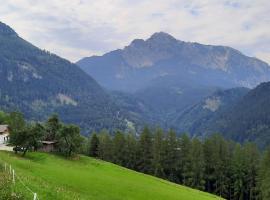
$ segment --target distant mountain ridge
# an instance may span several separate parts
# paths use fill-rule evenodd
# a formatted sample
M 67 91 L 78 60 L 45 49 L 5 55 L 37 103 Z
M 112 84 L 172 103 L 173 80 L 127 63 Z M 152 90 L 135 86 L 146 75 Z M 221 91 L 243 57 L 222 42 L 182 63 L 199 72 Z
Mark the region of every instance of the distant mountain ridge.
M 225 102 L 226 106 L 221 108 L 225 110 L 231 106 L 247 89 L 236 89 L 222 93 L 221 91 L 233 88 L 245 87 L 246 88 L 253 88 L 262 82 L 270 81 L 270 66 L 266 63 L 256 58 L 252 58 L 244 55 L 240 52 L 230 47 L 222 46 L 205 45 L 197 43 L 180 41 L 168 34 L 163 32 L 159 32 L 154 34 L 146 40 L 138 39 L 133 40 L 129 46 L 107 53 L 102 56 L 95 56 L 82 59 L 76 63 L 86 72 L 92 76 L 103 86 L 108 90 L 119 91 L 126 93 L 126 95 L 120 95 L 114 92 L 114 98 L 126 106 L 124 109 L 130 108 L 134 111 L 133 116 L 143 119 L 144 122 L 162 126 L 164 128 L 168 128 L 173 127 L 180 131 L 189 131 L 193 134 L 203 135 L 202 131 L 215 130 L 205 125 L 200 125 L 196 124 L 208 119 L 207 123 L 214 122 L 212 116 L 219 117 L 218 113 L 214 115 L 210 110 L 206 114 L 207 109 L 203 109 L 201 103 L 207 98 L 212 96 L 216 90 L 219 94 L 220 98 Z M 208 101 L 211 110 L 211 104 L 216 102 L 210 100 Z M 127 97 L 128 92 L 131 96 Z M 187 109 L 191 109 L 189 113 Z
M 268 64 L 258 59 L 249 57 L 232 48 L 223 46 L 204 45 L 197 43 L 185 42 L 178 40 L 166 33 L 161 32 L 153 34 L 148 40 L 137 39 L 133 40 L 130 45 L 124 48 L 104 54 L 103 56 L 96 56 L 84 58 L 77 62 L 82 69 L 94 77 L 102 85 L 106 88 L 113 90 L 131 91 L 135 91 L 144 87 L 157 78 L 175 75 L 190 81 L 229 88 L 232 87 L 247 87 L 252 88 L 262 82 L 270 80 L 270 68 Z
M 80 126 L 87 133 L 92 130 L 97 130 L 103 128 L 113 129 L 114 128 L 124 128 L 126 124 L 119 107 L 117 107 L 106 92 L 99 86 L 97 82 L 84 72 L 77 66 L 68 61 L 46 51 L 41 50 L 19 37 L 13 29 L 3 23 L 0 23 L 0 78 L 1 82 L 0 87 L 0 109 L 7 111 L 12 111 L 17 110 L 22 111 L 29 120 L 44 120 L 49 115 L 53 113 L 58 113 L 63 120 L 68 123 L 74 123 Z

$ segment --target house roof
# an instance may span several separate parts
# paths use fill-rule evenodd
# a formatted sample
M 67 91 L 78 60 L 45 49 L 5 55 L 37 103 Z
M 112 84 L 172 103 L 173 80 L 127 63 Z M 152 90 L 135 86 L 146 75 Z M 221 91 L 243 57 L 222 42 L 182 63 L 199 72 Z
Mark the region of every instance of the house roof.
M 57 141 L 41 141 L 42 144 L 53 144 L 57 143 Z
M 8 130 L 8 125 L 0 125 L 0 133 L 2 133 Z

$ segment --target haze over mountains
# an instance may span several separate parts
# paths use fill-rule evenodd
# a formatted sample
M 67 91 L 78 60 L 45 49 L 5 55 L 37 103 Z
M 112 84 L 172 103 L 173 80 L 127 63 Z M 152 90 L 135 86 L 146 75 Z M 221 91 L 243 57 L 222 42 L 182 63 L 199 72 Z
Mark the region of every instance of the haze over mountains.
M 260 128 L 267 126 L 264 122 L 253 125 L 248 117 L 245 125 L 241 120 L 244 111 L 248 110 L 253 107 L 247 104 L 252 101 L 250 94 L 258 89 L 249 92 L 249 88 L 253 88 L 263 82 L 270 80 L 270 66 L 266 63 L 258 59 L 246 56 L 233 48 L 222 46 L 203 45 L 197 43 L 185 42 L 178 40 L 166 33 L 161 32 L 153 34 L 148 40 L 134 39 L 130 45 L 124 48 L 107 53 L 102 56 L 95 56 L 84 58 L 76 63 L 85 71 L 92 76 L 103 86 L 109 90 L 116 90 L 122 92 L 113 92 L 114 98 L 124 105 L 129 105 L 127 110 L 132 110 L 133 116 L 146 120 L 150 123 L 157 124 L 165 128 L 173 128 L 180 132 L 187 132 L 194 136 L 204 137 L 215 132 L 222 132 L 222 134 L 241 142 L 248 140 L 261 140 L 258 143 L 262 144 L 262 137 L 258 134 L 257 125 L 260 124 Z M 248 136 L 252 129 L 255 137 Z M 262 120 L 262 116 L 257 116 L 257 121 Z M 243 108 L 242 104 L 250 108 Z M 258 106 L 254 101 L 254 105 Z
M 9 111 L 18 110 L 23 112 L 28 120 L 43 120 L 52 113 L 58 113 L 66 123 L 75 123 L 83 129 L 84 133 L 105 128 L 110 130 L 132 128 L 140 129 L 145 124 L 177 129 L 178 133 L 187 132 L 193 136 L 205 137 L 214 132 L 220 132 L 225 136 L 241 142 L 254 140 L 263 147 L 270 143 L 269 113 L 269 83 L 264 83 L 253 89 L 257 84 L 270 80 L 270 68 L 268 64 L 255 58 L 248 57 L 229 47 L 205 45 L 180 41 L 165 33 L 156 33 L 146 40 L 135 40 L 128 46 L 123 49 L 110 52 L 102 56 L 94 56 L 80 60 L 77 64 L 81 66 L 82 70 L 76 65 L 53 54 L 41 50 L 19 37 L 15 31 L 5 24 L 0 23 L 0 105 L 2 110 Z

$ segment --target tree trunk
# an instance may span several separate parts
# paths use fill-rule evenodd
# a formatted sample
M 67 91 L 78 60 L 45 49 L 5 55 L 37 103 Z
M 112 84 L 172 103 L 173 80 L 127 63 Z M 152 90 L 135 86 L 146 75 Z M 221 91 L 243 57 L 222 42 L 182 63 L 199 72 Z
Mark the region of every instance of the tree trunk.
M 29 148 L 25 148 L 25 149 L 22 156 L 24 157 L 28 149 Z

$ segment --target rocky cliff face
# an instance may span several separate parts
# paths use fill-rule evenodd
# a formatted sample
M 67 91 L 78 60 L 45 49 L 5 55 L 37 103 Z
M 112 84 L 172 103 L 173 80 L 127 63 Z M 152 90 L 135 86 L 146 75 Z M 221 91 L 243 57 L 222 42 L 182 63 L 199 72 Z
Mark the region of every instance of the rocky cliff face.
M 82 69 L 96 78 L 99 83 L 110 89 L 117 90 L 125 90 L 127 91 L 141 89 L 157 78 L 174 75 L 187 81 L 192 81 L 196 82 L 200 79 L 200 84 L 203 83 L 214 86 L 230 87 L 234 86 L 253 87 L 262 82 L 270 80 L 270 68 L 268 64 L 255 58 L 251 58 L 232 48 L 223 46 L 202 45 L 197 43 L 185 42 L 178 40 L 166 33 L 161 32 L 153 34 L 148 40 L 136 39 L 128 46 L 123 49 L 108 53 L 103 56 L 84 58 L 78 62 Z M 135 84 L 139 82 L 142 84 Z M 120 87 L 124 85 L 127 87 Z M 109 61 L 114 60 L 114 62 Z

